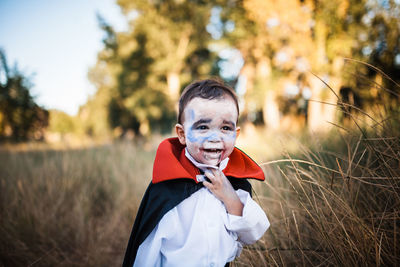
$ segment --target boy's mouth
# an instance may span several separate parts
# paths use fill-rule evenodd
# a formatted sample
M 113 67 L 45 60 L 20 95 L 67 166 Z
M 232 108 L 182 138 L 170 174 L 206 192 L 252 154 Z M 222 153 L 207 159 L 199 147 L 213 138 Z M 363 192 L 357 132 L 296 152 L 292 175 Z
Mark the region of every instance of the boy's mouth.
M 210 153 L 218 153 L 222 152 L 222 149 L 203 149 L 203 151 Z
M 219 158 L 223 150 L 224 149 L 203 149 L 203 151 L 208 157 L 215 158 Z

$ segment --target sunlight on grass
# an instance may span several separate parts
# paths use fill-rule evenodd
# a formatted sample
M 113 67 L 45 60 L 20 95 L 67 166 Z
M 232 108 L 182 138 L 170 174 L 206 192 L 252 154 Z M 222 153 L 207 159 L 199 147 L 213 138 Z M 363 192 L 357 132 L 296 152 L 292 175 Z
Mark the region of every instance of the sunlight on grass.
M 1 198 L 0 255 L 1 262 L 7 266 L 26 266 L 36 262 L 40 265 L 75 266 L 99 265 L 104 266 L 120 265 L 134 216 L 145 188 L 149 184 L 154 152 L 140 149 L 130 143 L 117 143 L 111 145 L 97 146 L 85 149 L 63 150 L 46 149 L 17 151 L 3 150 L 0 153 Z
M 321 135 L 304 133 L 293 135 L 266 131 L 261 128 L 244 128 L 237 144 L 259 163 L 266 172 L 266 183 L 252 182 L 255 192 L 254 196 L 266 212 L 271 222 L 271 227 L 260 241 L 252 246 L 245 247 L 240 257 L 233 262 L 231 266 L 272 266 L 298 265 L 313 266 L 323 265 L 346 266 L 371 265 L 393 265 L 399 262 L 400 248 L 398 244 L 400 221 L 400 147 L 398 115 L 370 126 L 335 128 L 329 134 Z M 133 142 L 117 142 L 106 144 L 89 143 L 80 149 L 66 145 L 24 144 L 15 146 L 7 145 L 0 148 L 0 262 L 5 266 L 25 266 L 29 265 L 50 266 L 120 266 L 134 218 L 143 193 L 151 178 L 152 166 L 157 145 L 164 137 L 156 136 L 152 139 Z

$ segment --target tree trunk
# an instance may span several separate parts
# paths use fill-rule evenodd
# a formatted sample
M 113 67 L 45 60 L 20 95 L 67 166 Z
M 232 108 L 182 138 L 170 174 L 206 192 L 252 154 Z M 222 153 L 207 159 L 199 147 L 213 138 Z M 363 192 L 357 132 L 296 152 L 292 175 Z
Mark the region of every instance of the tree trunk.
M 332 88 L 330 89 L 321 81 L 316 77 L 311 77 L 310 81 L 310 85 L 312 96 L 309 102 L 308 107 L 308 116 L 307 121 L 309 130 L 313 132 L 325 132 L 331 129 L 333 125 L 332 123 L 336 123 L 337 105 L 337 97 L 341 84 L 341 79 L 334 76 L 330 78 L 330 80 L 326 83 Z M 333 93 L 331 89 L 335 91 Z
M 253 90 L 254 86 L 254 67 L 251 63 L 247 63 L 245 62 L 240 72 L 240 78 L 245 80 L 245 91 L 240 93 L 244 93 L 244 104 L 241 113 L 245 116 L 247 116 L 251 110 L 249 107 L 250 101 L 246 95 L 247 95 Z M 238 96 L 241 97 L 241 95 Z
M 315 131 L 319 131 L 323 128 L 324 122 L 323 124 L 323 119 L 321 97 L 323 86 L 322 82 L 317 78 L 312 76 L 310 80 L 309 81 L 311 93 L 311 98 L 308 103 L 308 107 L 307 118 L 308 129 L 313 132 Z
M 263 115 L 264 122 L 266 125 L 268 129 L 275 130 L 279 130 L 280 126 L 280 113 L 278 104 L 276 100 L 277 94 L 276 96 L 276 92 L 274 89 L 270 88 L 271 89 L 267 89 L 264 100 Z
M 326 91 L 325 84 L 312 74 L 308 74 L 308 82 L 310 86 L 311 94 L 312 94 L 308 104 L 307 119 L 308 129 L 313 132 L 319 132 L 328 130 L 330 128 L 325 120 L 324 109 L 326 104 L 322 103 L 324 97 L 323 96 Z M 327 28 L 324 22 L 317 20 L 315 26 L 315 37 L 314 41 L 315 45 L 315 50 L 313 64 L 312 68 L 321 79 L 322 77 L 322 71 L 326 65 L 326 48 Z
M 174 65 L 171 69 L 167 74 L 167 79 L 168 93 L 171 99 L 175 104 L 179 98 L 180 89 L 181 85 L 179 75 L 181 72 L 183 66 L 187 51 L 190 39 L 190 32 L 186 31 L 186 32 L 182 33 L 176 48 L 175 56 L 174 61 L 175 59 Z
M 170 98 L 173 102 L 177 102 L 178 98 L 179 98 L 180 84 L 179 73 L 174 71 L 173 72 L 169 72 L 167 75 L 167 79 L 168 93 Z
M 277 91 L 276 93 L 277 88 L 271 88 L 270 80 L 271 70 L 271 65 L 269 59 L 265 58 L 261 58 L 257 64 L 256 69 L 256 75 L 259 82 L 258 86 L 262 86 L 262 88 L 258 88 L 258 90 L 262 90 L 265 92 L 262 110 L 263 112 L 263 118 L 264 122 L 268 129 L 275 130 L 279 130 L 280 126 L 280 114 L 279 107 L 277 101 Z

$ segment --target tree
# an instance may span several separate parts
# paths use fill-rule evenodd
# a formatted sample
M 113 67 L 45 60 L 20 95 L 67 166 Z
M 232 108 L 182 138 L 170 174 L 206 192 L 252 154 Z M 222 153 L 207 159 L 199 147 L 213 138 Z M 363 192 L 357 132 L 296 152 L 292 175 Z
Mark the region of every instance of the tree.
M 100 17 L 100 24 L 105 33 L 104 42 L 105 46 L 98 56 L 98 62 L 91 72 L 91 77 L 99 77 L 96 72 L 106 73 L 107 82 L 102 84 L 96 82 L 99 94 L 108 95 L 107 114 L 111 129 L 121 129 L 123 133 L 132 129 L 135 133 L 146 135 L 156 130 L 170 130 L 175 117 L 175 106 L 182 86 L 211 72 L 212 56 L 207 46 L 210 38 L 206 28 L 208 21 L 210 6 L 204 1 L 127 1 L 121 0 L 117 2 L 127 17 L 137 14 L 130 21 L 130 30 L 118 33 Z
M 366 78 L 359 75 L 356 79 L 360 89 L 357 93 L 365 98 L 368 105 L 371 105 L 377 102 L 383 102 L 386 109 L 390 112 L 394 111 L 399 112 L 398 108 L 400 99 L 400 41 L 399 37 L 400 33 L 400 3 L 397 1 L 369 1 L 366 6 L 367 12 L 362 18 L 362 22 L 368 30 L 364 31 L 361 36 L 360 41 L 362 49 L 359 51 L 360 59 L 371 64 L 374 68 L 369 67 L 364 72 L 371 82 L 365 83 Z
M 76 127 L 74 119 L 72 116 L 70 116 L 64 112 L 57 110 L 50 110 L 49 113 L 49 118 L 50 116 L 48 131 L 59 133 L 62 135 L 69 133 L 76 133 Z
M 246 103 L 245 112 L 252 113 L 262 110 L 264 123 L 271 129 L 279 129 L 280 114 L 277 96 L 281 93 L 279 80 L 295 69 L 296 60 L 307 55 L 310 39 L 303 36 L 309 36 L 310 28 L 308 24 L 311 16 L 311 12 L 306 3 L 299 1 L 275 1 L 245 0 L 241 1 L 216 1 L 223 7 L 222 20 L 235 24 L 234 31 L 226 32 L 224 37 L 229 43 L 240 51 L 245 62 L 241 72 L 242 79 L 246 80 L 246 93 L 245 97 Z M 300 38 L 302 45 L 297 45 Z
M 224 1 L 216 1 L 224 7 L 225 20 L 232 20 L 235 25 L 235 30 L 225 36 L 232 45 L 239 49 L 246 60 L 241 74 L 246 77 L 247 83 L 246 93 L 248 105 L 259 100 L 257 109 L 263 107 L 264 119 L 265 123 L 271 128 L 279 128 L 279 112 L 276 97 L 282 93 L 285 83 L 304 84 L 312 90 L 312 99 L 308 106 L 308 123 L 310 128 L 319 130 L 327 125 L 326 121 L 334 122 L 335 107 L 324 102 L 336 103 L 336 96 L 343 83 L 343 57 L 350 57 L 358 54 L 362 47 L 358 41 L 359 33 L 366 30 L 361 20 L 366 12 L 366 1 L 313 0 L 305 1 L 264 1 L 260 0 Z M 334 94 L 326 86 L 311 73 L 323 78 L 329 78 L 328 83 L 332 86 Z M 262 105 L 260 99 L 264 99 Z
M 9 69 L 5 54 L 3 50 L 0 50 L 0 133 L 1 138 L 10 137 L 17 141 L 24 140 L 31 138 L 39 139 L 43 138 L 43 130 L 48 124 L 48 111 L 38 106 L 29 92 L 32 85 L 30 79 L 25 76 L 15 67 L 11 70 Z

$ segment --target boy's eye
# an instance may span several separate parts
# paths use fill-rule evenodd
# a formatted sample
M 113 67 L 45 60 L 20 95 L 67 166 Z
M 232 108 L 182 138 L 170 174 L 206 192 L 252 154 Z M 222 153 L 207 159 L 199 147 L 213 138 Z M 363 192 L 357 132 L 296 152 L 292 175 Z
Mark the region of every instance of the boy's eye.
M 232 131 L 233 129 L 231 127 L 227 126 L 223 126 L 222 129 L 222 130 L 227 131 Z
M 195 128 L 198 130 L 204 130 L 208 129 L 208 127 L 204 125 L 201 125 Z

